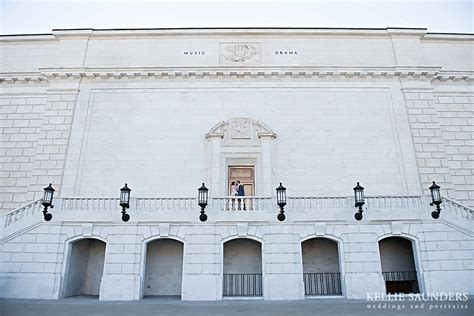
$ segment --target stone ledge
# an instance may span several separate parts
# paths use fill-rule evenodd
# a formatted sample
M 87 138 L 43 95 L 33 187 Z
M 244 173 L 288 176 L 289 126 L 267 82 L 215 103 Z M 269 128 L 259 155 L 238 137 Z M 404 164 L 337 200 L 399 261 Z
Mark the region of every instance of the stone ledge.
M 78 79 L 82 78 L 93 79 L 143 79 L 147 78 L 158 79 L 184 79 L 207 78 L 324 78 L 330 77 L 337 78 L 390 78 L 395 77 L 426 78 L 431 79 L 436 77 L 440 71 L 440 67 L 328 67 L 208 67 L 161 67 L 159 68 L 80 68 L 58 69 L 48 68 L 40 69 L 41 73 L 45 79 L 49 80 L 60 79 Z
M 474 71 L 441 71 L 440 67 L 394 67 L 265 67 L 171 67 L 149 68 L 65 68 L 58 69 L 54 68 L 42 68 L 39 72 L 31 73 L 8 73 L 0 74 L 0 83 L 14 84 L 19 83 L 33 83 L 48 82 L 54 80 L 76 80 L 84 78 L 105 80 L 116 79 L 192 79 L 215 78 L 239 78 L 243 79 L 270 78 L 306 79 L 310 78 L 359 79 L 388 79 L 392 78 L 421 79 L 441 81 L 474 81 Z

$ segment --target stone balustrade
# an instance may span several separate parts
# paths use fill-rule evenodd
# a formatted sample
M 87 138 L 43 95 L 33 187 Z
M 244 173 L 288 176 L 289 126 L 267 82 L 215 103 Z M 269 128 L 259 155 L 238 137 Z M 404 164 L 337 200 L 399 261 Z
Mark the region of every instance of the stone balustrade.
M 443 197 L 442 200 L 443 200 L 442 209 L 443 209 L 447 212 L 453 213 L 460 217 L 465 218 L 469 220 L 473 220 L 474 218 L 474 210 L 468 207 L 462 205 L 448 198 Z
M 212 211 L 259 211 L 263 212 L 276 210 L 277 207 L 274 201 L 274 198 L 270 197 L 247 196 L 245 197 L 228 196 L 226 197 L 222 197 L 210 198 L 209 209 Z
M 372 196 L 370 197 L 366 197 L 366 205 L 367 209 L 387 209 L 385 208 L 395 209 L 418 208 L 423 207 L 423 200 L 422 196 Z M 353 199 L 352 199 L 350 204 L 354 204 Z
M 29 203 L 10 212 L 3 216 L 4 218 L 4 227 L 7 227 L 11 225 L 16 222 L 28 217 L 30 217 L 35 214 L 39 214 L 43 208 L 41 203 L 42 201 L 43 200 L 39 199 Z
M 181 198 L 177 197 L 170 198 L 136 198 L 136 211 L 155 212 L 175 211 L 192 210 L 197 208 L 197 199 L 188 197 Z
M 277 212 L 278 208 L 275 197 L 248 196 L 244 197 L 228 196 L 224 197 L 210 197 L 206 212 L 213 213 L 225 212 L 246 211 L 271 213 Z M 132 198 L 130 204 L 130 211 L 138 213 L 143 212 L 151 212 L 155 213 L 166 212 L 198 212 L 197 198 L 189 197 L 168 197 L 166 198 Z M 353 210 L 354 206 L 353 197 L 288 197 L 285 209 L 287 212 L 302 213 L 311 213 L 319 211 L 342 210 Z M 119 198 L 93 198 L 70 197 L 66 198 L 56 198 L 54 204 L 58 206 L 51 211 L 65 214 L 76 212 L 114 213 L 120 211 Z M 429 206 L 424 196 L 371 196 L 366 198 L 365 210 L 379 212 L 384 210 L 403 209 L 422 209 Z M 3 215 L 4 228 L 33 215 L 41 219 L 40 213 L 42 209 L 41 200 L 37 200 Z M 448 198 L 443 198 L 442 210 L 456 216 L 472 220 L 474 211 Z
M 119 198 L 62 198 L 62 205 L 61 209 L 66 212 L 83 211 L 97 211 L 102 212 L 113 211 L 119 209 Z
M 310 212 L 313 210 L 320 210 L 341 209 L 345 209 L 353 207 L 353 198 L 345 197 L 288 197 L 287 202 L 287 206 L 284 208 L 288 210 L 293 210 L 296 212 Z

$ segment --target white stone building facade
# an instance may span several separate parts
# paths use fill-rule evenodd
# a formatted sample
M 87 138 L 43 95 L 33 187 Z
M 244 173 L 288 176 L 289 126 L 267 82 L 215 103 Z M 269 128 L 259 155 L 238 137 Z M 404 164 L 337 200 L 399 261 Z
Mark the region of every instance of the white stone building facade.
M 0 297 L 57 299 L 77 295 L 96 295 L 102 300 L 138 300 L 147 295 L 175 295 L 184 300 L 216 300 L 239 297 L 275 300 L 335 296 L 364 299 L 368 293 L 409 293 L 454 292 L 474 294 L 474 244 L 473 240 L 474 172 L 473 118 L 474 34 L 430 34 L 424 29 L 224 29 L 54 30 L 52 34 L 0 36 L 0 219 Z M 434 179 L 442 188 L 441 218 L 432 219 L 428 187 Z M 126 181 L 132 190 L 128 222 L 120 221 L 119 190 Z M 209 189 L 208 221 L 200 222 L 196 189 L 204 182 Z M 41 199 L 48 182 L 56 189 L 50 222 L 43 221 Z M 364 219 L 356 222 L 353 189 L 357 181 L 365 187 Z M 287 189 L 286 221 L 277 221 L 276 188 L 281 181 Z M 229 198 L 229 183 L 239 178 L 248 192 L 242 202 Z

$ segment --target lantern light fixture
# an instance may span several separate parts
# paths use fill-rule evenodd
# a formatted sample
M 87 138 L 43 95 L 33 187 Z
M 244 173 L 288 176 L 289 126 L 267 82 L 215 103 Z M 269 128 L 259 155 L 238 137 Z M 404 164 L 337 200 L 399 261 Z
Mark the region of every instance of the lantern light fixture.
M 130 195 L 131 189 L 127 186 L 126 182 L 124 187 L 120 189 L 120 205 L 122 208 L 122 221 L 127 223 L 130 219 L 130 215 L 126 213 L 126 209 L 128 209 L 130 205 Z
M 434 219 L 438 219 L 440 215 L 441 209 L 440 205 L 442 202 L 442 200 L 440 192 L 441 187 L 434 182 L 436 181 L 432 181 L 432 185 L 429 187 L 431 195 L 432 201 L 430 204 L 431 206 L 435 205 L 436 206 L 436 210 L 431 213 L 431 215 Z
M 355 205 L 358 209 L 358 211 L 354 216 L 356 220 L 360 221 L 363 217 L 362 212 L 363 214 L 363 210 L 362 207 L 365 203 L 364 188 L 357 182 L 357 186 L 353 188 L 354 191 Z
M 199 189 L 198 187 L 198 204 L 201 208 L 200 214 L 199 218 L 201 222 L 205 222 L 207 219 L 208 218 L 206 214 L 205 213 L 205 209 L 208 204 L 208 193 L 209 189 L 205 187 L 205 185 L 203 182 L 202 185 Z
M 284 221 L 286 217 L 284 214 L 284 208 L 286 205 L 287 204 L 286 199 L 286 189 L 282 184 L 282 182 L 281 181 L 279 187 L 276 188 L 277 196 L 277 204 L 280 208 L 280 212 L 277 216 L 277 219 L 280 221 Z
M 54 208 L 54 205 L 52 204 L 54 192 L 55 192 L 55 189 L 53 188 L 51 183 L 50 182 L 48 186 L 44 188 L 44 194 L 42 202 L 42 204 L 44 208 L 43 212 L 43 216 L 45 221 L 50 221 L 52 218 L 52 214 L 48 213 L 48 209 L 49 207 Z

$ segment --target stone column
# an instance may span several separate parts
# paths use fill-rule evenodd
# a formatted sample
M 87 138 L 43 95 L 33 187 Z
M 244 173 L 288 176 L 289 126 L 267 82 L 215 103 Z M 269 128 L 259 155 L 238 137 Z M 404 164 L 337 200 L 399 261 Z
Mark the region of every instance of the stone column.
M 139 273 L 141 261 L 141 248 L 138 241 L 142 237 L 137 234 L 138 226 L 117 225 L 106 229 L 104 235 L 108 232 L 104 269 L 99 296 L 100 300 L 138 300 L 140 293 L 140 277 Z
M 214 234 L 214 224 L 204 226 L 194 227 L 191 234 L 186 235 L 186 239 L 184 259 L 182 287 L 182 300 L 220 300 L 222 297 L 222 279 L 221 274 L 222 258 L 220 240 L 220 236 Z
M 347 241 L 344 245 L 344 261 L 345 271 L 344 280 L 346 292 L 345 294 L 347 298 L 356 299 L 366 299 L 368 293 L 384 293 L 384 283 L 381 271 L 380 259 L 378 253 L 378 245 L 376 239 L 376 235 L 372 233 L 364 233 L 353 232 L 346 234 L 342 234 L 342 238 Z
M 272 227 L 272 232 L 265 235 L 265 243 L 263 246 L 263 262 L 264 268 L 263 275 L 264 283 L 263 285 L 264 299 L 269 300 L 296 300 L 304 298 L 304 288 L 302 274 L 302 265 L 298 239 L 299 236 L 289 232 L 290 230 L 280 226 Z
M 450 197 L 454 197 L 454 187 L 450 172 L 446 148 L 443 141 L 442 132 L 436 108 L 434 101 L 433 88 L 424 86 L 420 82 L 418 85 L 408 82 L 403 82 L 402 90 L 406 104 L 409 121 L 416 157 L 422 190 L 423 194 L 429 194 L 429 188 L 434 180 L 442 187 L 443 195 L 447 194 Z
M 223 195 L 221 182 L 221 144 L 222 136 L 209 136 L 210 146 L 210 150 L 209 183 L 209 188 L 210 190 L 209 195 L 214 197 Z
M 271 143 L 272 137 L 268 136 L 261 136 L 262 160 L 262 189 L 262 196 L 272 196 L 274 192 L 273 189 L 274 185 L 272 177 L 272 169 L 273 165 L 272 156 L 272 148 Z

